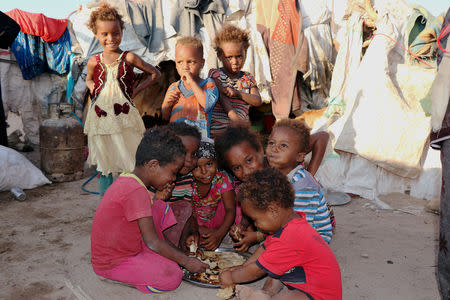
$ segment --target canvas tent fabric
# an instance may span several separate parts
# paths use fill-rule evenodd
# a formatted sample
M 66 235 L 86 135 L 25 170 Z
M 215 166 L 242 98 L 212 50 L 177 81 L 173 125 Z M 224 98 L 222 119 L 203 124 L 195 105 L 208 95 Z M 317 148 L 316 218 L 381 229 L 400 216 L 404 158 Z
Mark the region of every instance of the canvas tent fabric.
M 354 36 L 350 31 L 339 51 L 333 75 L 331 100 L 340 99 L 343 115 L 327 128 L 331 135 L 330 149 L 316 175 L 320 183 L 330 189 L 356 194 L 369 199 L 378 200 L 378 195 L 396 192 L 408 192 L 413 196 L 430 200 L 436 198 L 440 192 L 441 165 L 439 158 L 439 152 L 426 147 L 430 125 L 430 120 L 421 109 L 420 100 L 427 96 L 435 75 L 435 70 L 407 64 L 407 55 L 388 38 L 384 36 L 375 36 L 361 61 L 361 42 L 356 31 Z M 411 8 L 403 1 L 395 2 L 375 1 L 375 7 L 378 12 L 377 32 L 386 34 L 401 43 L 405 40 L 404 29 L 408 18 L 411 14 Z M 361 16 L 353 15 L 348 21 L 347 30 L 352 27 L 358 29 Z M 350 55 L 349 50 L 353 49 L 353 62 L 344 58 Z
M 311 97 L 302 97 L 301 101 L 302 107 L 302 111 L 306 111 L 310 109 L 319 109 L 328 106 L 327 98 L 328 98 L 333 68 L 333 48 L 330 25 L 331 19 L 331 13 L 326 4 L 326 1 L 300 1 L 300 9 L 303 20 L 303 29 L 305 38 L 308 46 L 309 60 L 309 72 L 303 76 L 307 78 L 307 82 L 312 93 Z
M 21 27 L 21 32 L 32 35 L 41 37 L 45 42 L 54 42 L 58 40 L 64 33 L 66 29 L 67 25 L 67 19 L 56 19 L 47 17 L 43 14 L 39 13 L 34 13 L 26 12 L 17 8 L 5 13 L 16 21 Z

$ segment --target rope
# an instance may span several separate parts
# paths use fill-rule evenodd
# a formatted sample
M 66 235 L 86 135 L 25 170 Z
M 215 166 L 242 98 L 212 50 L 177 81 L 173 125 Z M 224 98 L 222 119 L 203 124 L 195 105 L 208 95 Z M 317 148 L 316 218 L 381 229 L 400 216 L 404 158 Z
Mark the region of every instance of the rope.
M 410 55 L 414 57 L 427 66 L 432 69 L 436 69 L 436 68 L 432 66 L 427 63 L 422 59 L 413 53 L 409 50 L 404 47 L 399 43 L 391 37 L 383 33 L 374 33 L 371 38 L 371 41 L 377 35 L 381 35 L 386 37 L 393 41 L 399 46 L 410 54 Z
M 446 35 L 450 33 L 450 24 L 447 24 L 441 31 L 441 32 L 437 40 L 437 44 L 440 49 L 445 53 L 450 53 L 450 52 L 445 50 L 442 46 L 441 43 L 441 39 L 445 37 Z
M 90 191 L 85 188 L 85 187 L 93 178 L 97 176 L 98 172 L 97 170 L 92 176 L 81 185 L 81 189 L 85 192 L 93 194 L 95 194 L 99 195 L 100 193 L 98 192 Z

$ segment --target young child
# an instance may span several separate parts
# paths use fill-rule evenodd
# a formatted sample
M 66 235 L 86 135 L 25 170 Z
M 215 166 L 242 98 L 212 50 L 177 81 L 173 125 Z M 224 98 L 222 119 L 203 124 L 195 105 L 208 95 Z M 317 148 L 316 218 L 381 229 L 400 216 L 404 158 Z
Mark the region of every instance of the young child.
M 214 250 L 217 248 L 235 220 L 235 193 L 232 185 L 227 175 L 217 170 L 216 157 L 214 147 L 212 140 L 202 140 L 200 143 L 197 166 L 193 170 L 194 181 L 192 194 L 193 214 L 195 216 L 199 229 L 201 239 L 200 246 L 207 250 Z
M 307 151 L 309 147 L 310 136 L 310 132 L 303 121 L 294 119 L 284 119 L 276 122 L 268 139 L 266 150 L 266 156 L 269 166 L 280 170 L 283 174 L 287 176 L 294 189 L 295 193 L 294 210 L 297 212 L 304 212 L 308 222 L 322 237 L 328 244 L 331 240 L 332 236 L 332 226 L 330 218 L 330 213 L 321 187 L 312 175 L 304 169 L 302 164 Z
M 183 168 L 182 166 L 173 185 L 168 185 L 163 191 L 159 191 L 149 186 L 149 190 L 156 193 L 155 197 L 168 203 L 174 214 L 178 223 L 164 231 L 165 235 L 174 245 L 180 246 L 184 251 L 184 244 L 181 240 L 185 239 L 188 227 L 184 226 L 188 223 L 190 225 L 192 213 L 192 193 L 193 179 L 192 170 L 196 167 L 198 150 L 200 144 L 201 136 L 196 127 L 187 124 L 183 122 L 176 122 L 167 124 L 167 128 L 177 135 L 181 139 L 186 151 Z
M 228 127 L 222 135 L 216 141 L 216 149 L 219 161 L 225 162 L 223 168 L 228 168 L 234 175 L 238 181 L 245 182 L 248 175 L 267 166 L 267 162 L 264 157 L 264 150 L 262 145 L 260 136 L 246 127 Z M 241 231 L 242 239 L 234 245 L 237 251 L 244 252 L 255 243 L 263 239 L 263 235 L 253 230 L 246 218 L 243 218 L 241 224 L 233 225 L 230 233 L 236 230 Z M 313 159 L 317 160 L 321 157 L 314 155 L 314 152 L 321 152 L 320 146 L 325 144 L 321 142 L 322 135 L 317 136 L 316 134 L 311 137 L 311 144 L 306 153 L 313 151 Z M 320 166 L 320 162 L 313 162 Z M 239 206 L 239 200 L 236 205 Z
M 112 174 L 124 171 L 131 171 L 134 167 L 136 149 L 141 139 L 145 129 L 142 119 L 132 100 L 136 95 L 160 76 L 160 72 L 153 66 L 145 62 L 132 52 L 122 51 L 120 47 L 124 25 L 122 17 L 115 9 L 104 2 L 99 8 L 91 13 L 88 26 L 93 32 L 103 48 L 104 52 L 90 58 L 87 65 L 87 71 L 86 84 L 91 94 L 92 101 L 87 114 L 84 130 L 88 137 L 89 156 L 87 161 L 92 165 L 97 165 L 97 169 L 101 175 L 99 182 L 99 192 L 102 196 L 112 181 Z M 145 72 L 149 75 L 147 79 L 133 90 L 134 75 L 133 71 L 135 67 Z
M 259 106 L 262 102 L 256 82 L 253 76 L 247 72 L 241 71 L 246 59 L 246 53 L 249 46 L 249 36 L 245 31 L 235 26 L 229 24 L 223 26 L 214 39 L 215 48 L 218 57 L 224 67 L 217 69 L 211 69 L 209 72 L 209 77 L 213 78 L 215 81 L 220 93 L 219 104 L 214 107 L 212 115 L 211 132 L 211 136 L 215 137 L 219 135 L 231 124 L 245 123 L 249 126 L 249 110 L 250 106 Z
M 249 216 L 257 227 L 268 235 L 263 244 L 243 265 L 224 270 L 220 275 L 220 280 L 223 287 L 232 286 L 237 283 L 253 281 L 267 274 L 269 277 L 262 290 L 256 291 L 244 286 L 238 286 L 236 290 L 237 298 L 243 300 L 286 299 L 293 299 L 338 300 L 342 299 L 342 288 L 340 268 L 333 253 L 327 244 L 307 222 L 304 213 L 293 211 L 294 193 L 291 184 L 287 181 L 286 176 L 276 169 L 267 168 L 249 175 L 246 182 L 241 186 L 238 195 L 244 213 Z M 280 291 L 282 284 L 288 288 Z
M 218 91 L 214 81 L 210 78 L 204 79 L 200 78 L 200 73 L 204 65 L 203 52 L 203 46 L 199 39 L 192 37 L 183 37 L 177 40 L 175 51 L 175 60 L 177 72 L 182 79 L 170 85 L 162 104 L 162 118 L 171 122 L 184 122 L 196 126 L 204 137 L 210 137 L 210 130 L 212 110 L 218 99 Z
M 183 165 L 185 150 L 181 140 L 166 128 L 156 128 L 146 132 L 136 151 L 136 166 L 132 173 L 122 173 L 106 192 L 95 214 L 92 226 L 91 243 L 92 265 L 95 273 L 106 278 L 132 285 L 144 293 L 159 293 L 177 288 L 182 278 L 182 272 L 178 264 L 193 272 L 201 272 L 206 270 L 206 265 L 195 258 L 189 257 L 166 241 L 164 239 L 163 231 L 176 223 L 174 216 L 166 203 L 160 200 L 155 200 L 153 194 L 148 191 L 146 187 L 151 186 L 160 191 L 175 180 L 177 173 Z

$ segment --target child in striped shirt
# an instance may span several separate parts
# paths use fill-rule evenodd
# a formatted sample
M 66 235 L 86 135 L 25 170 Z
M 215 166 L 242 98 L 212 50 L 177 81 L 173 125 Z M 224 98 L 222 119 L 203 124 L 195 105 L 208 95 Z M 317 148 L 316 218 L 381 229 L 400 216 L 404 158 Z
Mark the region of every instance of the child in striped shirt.
M 212 113 L 211 134 L 213 138 L 220 135 L 230 124 L 239 124 L 243 123 L 249 125 L 249 110 L 250 106 L 259 106 L 262 102 L 256 82 L 253 76 L 249 73 L 241 70 L 244 65 L 246 58 L 246 53 L 249 46 L 249 36 L 245 31 L 233 25 L 228 24 L 223 26 L 214 39 L 215 49 L 219 59 L 222 63 L 223 67 L 216 69 L 211 69 L 208 76 L 214 79 L 220 92 L 219 102 L 214 108 Z
M 283 119 L 276 123 L 268 140 L 266 151 L 266 156 L 269 166 L 277 169 L 287 176 L 294 189 L 295 193 L 294 210 L 298 212 L 305 212 L 307 221 L 314 228 L 315 228 L 325 241 L 329 243 L 333 234 L 332 231 L 332 224 L 329 211 L 325 199 L 324 194 L 320 186 L 313 176 L 303 168 L 303 162 L 309 146 L 310 134 L 309 128 L 302 121 L 293 119 Z

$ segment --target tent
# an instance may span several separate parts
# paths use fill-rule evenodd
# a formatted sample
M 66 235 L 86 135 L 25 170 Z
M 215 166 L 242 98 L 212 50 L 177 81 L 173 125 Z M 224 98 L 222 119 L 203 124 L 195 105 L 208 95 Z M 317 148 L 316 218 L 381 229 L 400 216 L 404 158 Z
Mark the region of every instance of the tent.
M 406 34 L 407 23 L 414 13 L 414 8 L 403 1 L 377 0 L 368 3 L 373 10 L 367 8 L 368 1 L 323 0 L 319 1 L 300 1 L 299 12 L 303 26 L 302 31 L 309 49 L 308 71 L 302 75 L 309 86 L 302 88 L 302 110 L 315 109 L 328 106 L 327 115 L 322 117 L 313 130 L 327 130 L 332 136 L 328 153 L 316 176 L 325 188 L 361 195 L 376 200 L 378 195 L 393 192 L 407 192 L 416 197 L 431 199 L 439 196 L 441 167 L 438 153 L 427 146 L 430 117 L 424 111 L 420 103 L 426 101 L 436 71 L 417 63 L 391 39 L 408 48 Z M 125 18 L 125 29 L 121 49 L 135 52 L 154 66 L 174 58 L 174 43 L 179 34 L 199 35 L 205 45 L 210 45 L 215 30 L 225 21 L 234 23 L 250 31 L 252 42 L 244 69 L 254 74 L 265 102 L 274 101 L 270 84 L 274 81 L 269 54 L 262 36 L 258 30 L 258 2 L 249 0 L 233 0 L 199 1 L 207 4 L 195 9 L 184 6 L 184 0 L 148 0 L 144 1 L 108 0 L 112 5 L 116 6 Z M 94 0 L 70 17 L 68 26 L 72 43 L 71 74 L 67 77 L 50 74 L 43 74 L 29 81 L 22 80 L 19 68 L 14 64 L 0 62 L 0 71 L 3 99 L 9 109 L 23 112 L 24 129 L 32 142 L 37 144 L 36 130 L 49 102 L 59 102 L 68 90 L 68 101 L 73 102 L 80 117 L 85 94 L 85 66 L 88 58 L 102 51 L 86 25 L 90 12 L 98 6 L 100 1 Z M 170 73 L 153 92 L 148 114 L 153 114 L 161 102 L 165 84 L 176 75 Z M 370 24 L 369 19 L 378 33 L 369 44 L 363 42 L 365 24 Z M 218 66 L 213 52 L 205 51 L 206 64 L 204 76 L 209 68 Z M 331 33 L 340 45 L 336 59 L 331 39 Z M 1 51 L 0 58 L 15 60 L 9 51 Z M 137 101 L 148 101 L 147 93 L 145 98 Z

